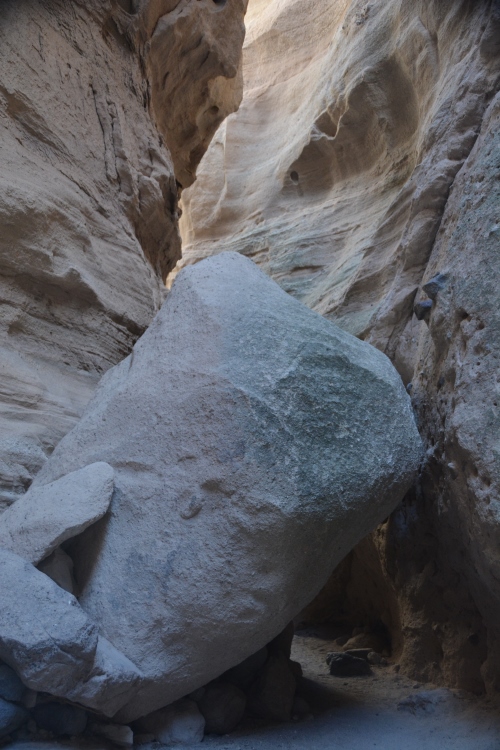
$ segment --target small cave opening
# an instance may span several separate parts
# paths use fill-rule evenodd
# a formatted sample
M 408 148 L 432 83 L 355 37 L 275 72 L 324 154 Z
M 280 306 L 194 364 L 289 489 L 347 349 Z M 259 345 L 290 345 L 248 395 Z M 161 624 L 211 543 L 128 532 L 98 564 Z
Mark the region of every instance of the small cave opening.
M 390 590 L 383 575 L 382 566 L 377 563 L 377 551 L 371 534 L 354 548 L 334 570 L 324 587 L 310 603 L 295 619 L 296 632 L 299 636 L 303 633 L 320 637 L 329 641 L 332 652 L 367 659 L 370 663 L 392 667 L 396 666 L 401 650 L 401 630 L 397 599 Z

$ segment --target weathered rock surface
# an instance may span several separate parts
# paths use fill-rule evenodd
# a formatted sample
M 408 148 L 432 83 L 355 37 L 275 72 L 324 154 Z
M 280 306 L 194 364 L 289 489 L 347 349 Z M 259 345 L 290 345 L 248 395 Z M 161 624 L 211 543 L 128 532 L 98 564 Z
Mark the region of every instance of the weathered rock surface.
M 81 683 L 66 691 L 63 696 L 76 703 L 81 704 L 101 714 L 111 717 L 134 696 L 142 676 L 137 667 L 111 643 L 99 635 L 91 671 Z
M 10 551 L 0 549 L 0 657 L 15 670 L 27 687 L 71 700 L 94 709 L 106 715 L 112 715 L 132 696 L 139 677 L 136 667 L 103 638 L 98 635 L 97 626 L 91 622 L 74 597 L 65 591 L 27 562 Z
M 438 0 L 391 0 L 382 4 L 353 0 L 331 4 L 327 1 L 270 0 L 267 4 L 254 0 L 249 5 L 243 63 L 245 94 L 239 111 L 222 124 L 199 168 L 197 182 L 182 195 L 183 264 L 226 250 L 236 250 L 254 259 L 290 293 L 353 333 L 369 340 L 395 360 L 409 382 L 416 354 L 410 342 L 417 328 L 411 322 L 415 293 L 421 281 L 441 221 L 449 189 L 474 144 L 488 102 L 498 83 L 498 64 L 492 39 L 500 32 L 494 3 L 443 3 Z
M 97 627 L 91 623 L 74 598 L 24 560 L 11 552 L 0 550 L 1 575 L 0 579 L 2 607 L 1 611 L 0 650 L 2 659 L 14 668 L 28 687 L 49 692 L 55 686 L 54 694 L 58 695 L 60 690 L 70 690 L 74 682 L 86 676 L 91 669 L 97 645 Z
M 419 678 L 479 692 L 500 684 L 499 651 L 500 563 L 497 503 L 500 475 L 496 437 L 500 428 L 497 406 L 498 318 L 498 101 L 500 73 L 500 10 L 498 2 L 444 3 L 437 0 L 370 2 L 347 0 L 340 3 L 251 0 L 244 56 L 245 95 L 241 109 L 221 126 L 199 170 L 197 183 L 183 194 L 184 265 L 223 250 L 236 250 L 253 258 L 288 291 L 341 326 L 372 343 L 390 356 L 412 393 L 430 454 L 423 481 L 396 514 L 349 557 L 315 612 L 328 617 L 341 608 L 367 624 L 382 620 L 391 631 L 393 650 L 403 670 Z
M 323 584 L 327 575 L 352 546 L 392 510 L 412 481 L 420 456 L 420 443 L 409 400 L 398 374 L 384 355 L 336 327 L 283 292 L 250 261 L 237 254 L 225 254 L 186 270 L 176 283 L 159 314 L 127 359 L 107 373 L 80 422 L 60 443 L 35 480 L 33 489 L 100 459 L 115 469 L 115 490 L 109 515 L 78 537 L 71 546 L 82 607 L 98 625 L 101 633 L 140 668 L 144 675 L 137 697 L 119 713 L 120 719 L 131 720 L 191 692 L 249 656 L 275 637 Z
M 208 0 L 117 2 L 113 0 L 53 0 L 22 3 L 6 0 L 1 5 L 0 49 L 0 510 L 23 494 L 50 451 L 78 419 L 103 372 L 126 355 L 161 305 L 164 290 L 162 280 L 181 254 L 177 226 L 177 183 L 188 184 L 217 124 L 236 107 L 242 90 L 239 69 L 246 0 L 218 3 Z
M 420 617 L 433 622 L 444 656 L 440 666 L 448 684 L 467 689 L 500 688 L 500 454 L 499 363 L 500 353 L 500 312 L 498 306 L 498 291 L 500 287 L 500 94 L 496 94 L 485 115 L 478 139 L 451 192 L 438 236 L 424 278 L 424 282 L 443 272 L 446 276 L 446 285 L 435 298 L 428 326 L 422 323 L 412 394 L 429 449 L 428 471 L 424 474 L 422 489 L 425 501 L 414 523 L 408 523 L 406 533 L 418 543 L 418 561 L 425 557 L 420 532 L 425 517 L 433 530 L 439 529 L 439 540 L 432 546 L 437 572 L 424 584 L 415 568 L 409 568 L 408 593 L 421 604 Z M 435 639 L 429 639 L 424 658 L 435 650 Z M 412 498 L 405 513 L 410 514 L 415 503 Z M 404 660 L 411 661 L 410 649 L 403 653 Z M 445 600 L 441 596 L 443 585 L 447 593 Z M 500 10 L 497 29 L 500 36 Z
M 500 613 L 498 503 L 500 468 L 497 439 L 500 428 L 497 393 L 500 349 L 497 296 L 500 282 L 498 225 L 500 145 L 499 139 L 500 103 L 497 94 L 485 114 L 478 139 L 453 186 L 417 300 L 426 299 L 425 287 L 433 296 L 433 306 L 427 323 L 421 322 L 414 344 L 417 360 L 412 381 L 413 400 L 428 448 L 428 462 L 419 485 L 385 524 L 361 543 L 347 561 L 341 588 L 330 587 L 328 615 L 339 606 L 351 612 L 356 621 L 382 620 L 391 630 L 393 652 L 404 671 L 423 681 L 439 682 L 478 693 L 498 689 L 500 677 L 500 631 L 497 624 Z M 442 283 L 438 293 L 427 285 L 440 274 Z
M 104 516 L 109 507 L 113 491 L 113 479 L 114 473 L 112 467 L 103 462 L 96 462 L 46 485 L 31 489 L 4 512 L 0 517 L 0 547 L 12 551 L 35 565 L 51 554 L 60 544 L 83 531 Z

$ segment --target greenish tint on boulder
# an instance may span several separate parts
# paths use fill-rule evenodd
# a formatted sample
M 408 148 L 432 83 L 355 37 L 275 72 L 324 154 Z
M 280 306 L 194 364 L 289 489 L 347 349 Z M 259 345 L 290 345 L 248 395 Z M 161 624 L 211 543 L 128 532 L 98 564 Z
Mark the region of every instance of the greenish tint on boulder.
M 76 538 L 69 549 L 81 587 L 80 604 L 109 640 L 142 671 L 137 693 L 116 717 L 127 722 L 191 693 L 268 644 L 317 593 L 334 567 L 364 535 L 390 514 L 411 484 L 421 456 L 421 445 L 408 396 L 395 369 L 383 353 L 341 330 L 285 293 L 247 258 L 228 252 L 181 271 L 160 313 L 126 360 L 107 373 L 78 425 L 62 440 L 35 480 L 33 489 L 99 460 L 109 463 L 115 471 L 115 489 L 109 515 Z

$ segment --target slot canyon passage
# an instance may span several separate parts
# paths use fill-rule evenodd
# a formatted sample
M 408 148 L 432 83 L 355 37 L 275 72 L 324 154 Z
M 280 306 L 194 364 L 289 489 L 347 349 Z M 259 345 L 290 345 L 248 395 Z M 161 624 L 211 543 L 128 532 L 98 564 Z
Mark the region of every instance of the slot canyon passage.
M 246 749 L 500 750 L 500 1 L 477 0 L 2 0 L 0 15 L 0 746 L 21 750 L 199 747 Z

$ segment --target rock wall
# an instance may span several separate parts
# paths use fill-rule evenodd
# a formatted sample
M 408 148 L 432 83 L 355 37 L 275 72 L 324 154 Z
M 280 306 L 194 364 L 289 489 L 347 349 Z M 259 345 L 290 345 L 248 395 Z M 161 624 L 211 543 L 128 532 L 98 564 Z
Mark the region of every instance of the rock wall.
M 126 355 L 139 335 L 144 331 L 163 300 L 163 280 L 180 256 L 177 197 L 178 186 L 192 183 L 196 166 L 217 126 L 238 105 L 241 94 L 240 60 L 246 0 L 195 0 L 77 1 L 5 0 L 1 6 L 0 39 L 0 364 L 0 509 L 23 493 L 53 447 L 77 420 L 103 372 Z
M 241 109 L 221 126 L 200 167 L 197 183 L 182 194 L 183 265 L 222 250 L 236 250 L 253 258 L 287 290 L 309 306 L 388 353 L 411 392 L 422 434 L 427 442 L 428 460 L 419 482 L 396 513 L 356 549 L 329 588 L 328 616 L 345 609 L 362 622 L 381 619 L 391 630 L 394 651 L 404 670 L 416 676 L 480 692 L 499 685 L 500 537 L 498 527 L 500 476 L 498 389 L 499 326 L 497 309 L 500 239 L 500 143 L 498 139 L 500 60 L 500 4 L 488 1 L 391 0 L 384 3 L 251 0 L 243 62 L 245 92 Z M 324 597 L 315 610 L 325 614 Z

